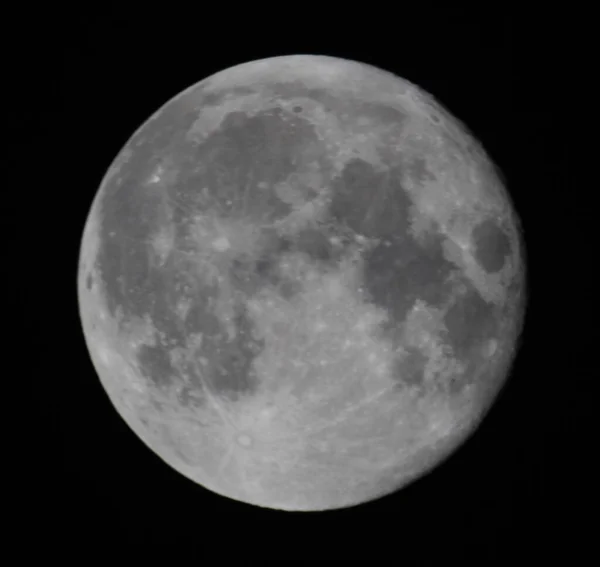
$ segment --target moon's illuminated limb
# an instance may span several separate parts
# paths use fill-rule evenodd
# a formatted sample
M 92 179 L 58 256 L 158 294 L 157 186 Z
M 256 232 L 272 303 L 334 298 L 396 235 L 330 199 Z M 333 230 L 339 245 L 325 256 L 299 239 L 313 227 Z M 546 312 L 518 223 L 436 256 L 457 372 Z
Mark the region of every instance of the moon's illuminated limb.
M 396 489 L 437 462 L 470 431 L 484 410 L 481 393 L 495 390 L 518 328 L 522 265 L 517 241 L 505 276 L 484 273 L 473 259 L 470 230 L 482 217 L 511 211 L 483 155 L 460 124 L 413 85 L 364 64 L 314 56 L 299 56 L 252 63 L 217 74 L 174 97 L 135 133 L 105 177 L 84 234 L 79 291 L 84 327 L 95 365 L 117 409 L 146 444 L 177 470 L 216 492 L 258 505 L 287 509 L 322 509 L 353 505 Z M 245 333 L 254 340 L 253 368 L 260 384 L 254 393 L 238 399 L 218 396 L 217 376 L 229 380 L 233 375 L 216 373 L 218 365 L 244 358 L 231 344 Z M 283 173 L 272 165 L 302 155 Z M 248 310 L 247 331 L 242 331 L 239 308 Z M 293 241 L 291 251 L 274 252 L 283 240 Z M 250 218 L 251 205 L 264 198 L 264 207 Z M 311 141 L 296 146 L 299 130 Z M 243 206 L 235 206 L 236 186 Z M 265 159 L 265 152 L 274 152 L 278 159 Z M 125 222 L 118 218 L 124 209 L 129 213 Z M 247 141 L 236 147 L 236 135 Z M 252 149 L 252 163 L 243 162 Z

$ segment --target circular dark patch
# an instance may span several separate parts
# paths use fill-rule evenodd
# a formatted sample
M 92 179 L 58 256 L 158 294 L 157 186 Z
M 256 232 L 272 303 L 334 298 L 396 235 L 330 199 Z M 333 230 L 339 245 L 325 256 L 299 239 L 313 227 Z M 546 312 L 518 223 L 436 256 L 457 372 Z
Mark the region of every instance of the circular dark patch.
M 493 219 L 486 219 L 474 228 L 472 235 L 473 242 L 475 246 L 475 257 L 479 263 L 486 271 L 491 273 L 499 271 L 504 265 L 506 258 L 511 252 L 510 240 L 506 234 Z
M 447 329 L 445 340 L 452 348 L 456 357 L 467 362 L 476 350 L 487 340 L 496 336 L 498 332 L 499 316 L 497 309 L 491 304 L 486 302 L 475 289 L 471 288 L 466 294 L 458 298 L 454 304 L 449 308 L 444 318 L 444 323 Z

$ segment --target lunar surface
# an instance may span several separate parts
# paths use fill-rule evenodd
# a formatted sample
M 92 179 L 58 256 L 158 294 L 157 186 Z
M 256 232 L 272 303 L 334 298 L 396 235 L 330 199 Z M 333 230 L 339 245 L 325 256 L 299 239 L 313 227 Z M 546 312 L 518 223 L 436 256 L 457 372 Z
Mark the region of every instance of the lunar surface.
M 117 411 L 145 444 L 182 475 L 216 493 L 254 505 L 285 510 L 323 510 L 357 505 L 397 490 L 433 468 L 467 438 L 482 419 L 507 377 L 518 343 L 525 301 L 523 248 L 518 215 L 493 163 L 467 129 L 427 93 L 405 80 L 365 64 L 320 56 L 288 56 L 245 63 L 211 76 L 172 98 L 133 134 L 108 171 L 90 209 L 82 241 L 78 281 L 80 313 L 88 348 L 102 383 Z

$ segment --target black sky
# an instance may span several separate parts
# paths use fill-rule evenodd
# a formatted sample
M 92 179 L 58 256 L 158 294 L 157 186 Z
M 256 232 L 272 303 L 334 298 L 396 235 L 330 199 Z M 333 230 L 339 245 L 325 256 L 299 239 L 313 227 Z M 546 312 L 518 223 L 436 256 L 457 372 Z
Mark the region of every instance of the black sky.
M 435 18 L 395 28 L 383 12 L 370 23 L 359 14 L 329 23 L 302 13 L 301 5 L 285 13 L 269 12 L 268 19 L 281 18 L 281 26 L 203 16 L 202 23 L 185 14 L 126 16 L 120 11 L 67 18 L 58 25 L 40 27 L 12 56 L 19 107 L 7 117 L 17 157 L 8 164 L 21 183 L 16 188 L 35 233 L 20 228 L 19 247 L 42 249 L 31 276 L 19 285 L 27 306 L 23 322 L 36 347 L 30 363 L 35 417 L 31 426 L 36 465 L 27 467 L 21 532 L 36 541 L 47 540 L 57 551 L 102 549 L 115 554 L 124 549 L 161 547 L 191 554 L 198 560 L 263 561 L 320 564 L 329 557 L 338 562 L 401 563 L 412 556 L 488 561 L 513 548 L 549 549 L 567 536 L 577 550 L 582 544 L 571 528 L 585 511 L 590 448 L 584 441 L 593 348 L 584 294 L 589 290 L 594 253 L 582 232 L 593 223 L 590 208 L 573 166 L 576 143 L 568 131 L 576 101 L 565 104 L 566 91 L 557 79 L 575 73 L 568 55 L 554 48 L 556 38 L 523 33 L 517 16 Z M 436 471 L 397 494 L 357 508 L 318 514 L 292 514 L 263 510 L 218 497 L 182 478 L 142 445 L 114 410 L 98 382 L 88 356 L 78 318 L 75 282 L 79 241 L 90 203 L 107 168 L 134 130 L 168 99 L 190 85 L 219 70 L 248 60 L 295 53 L 316 53 L 354 59 L 382 67 L 422 86 L 467 124 L 503 172 L 524 225 L 529 257 L 530 304 L 522 344 L 508 388 L 472 439 Z M 39 301 L 41 280 L 48 313 L 41 319 Z

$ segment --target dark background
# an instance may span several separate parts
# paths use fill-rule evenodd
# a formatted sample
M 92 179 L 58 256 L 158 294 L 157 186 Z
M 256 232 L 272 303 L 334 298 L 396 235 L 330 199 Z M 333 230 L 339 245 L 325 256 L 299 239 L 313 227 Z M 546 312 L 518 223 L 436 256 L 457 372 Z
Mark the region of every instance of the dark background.
M 577 139 L 569 129 L 580 100 L 565 102 L 570 93 L 560 85 L 560 77 L 574 77 L 572 60 L 553 33 L 534 33 L 516 16 L 446 17 L 439 14 L 395 23 L 384 13 L 340 17 L 329 22 L 298 5 L 280 13 L 229 16 L 178 12 L 128 16 L 120 10 L 85 15 L 48 13 L 50 26 L 39 16 L 39 28 L 11 49 L 9 60 L 17 75 L 18 110 L 6 116 L 16 158 L 8 166 L 20 175 L 17 189 L 33 231 L 20 229 L 19 247 L 42 249 L 29 278 L 22 277 L 19 286 L 29 309 L 44 277 L 45 315 L 41 321 L 38 306 L 22 319 L 34 346 L 29 363 L 34 417 L 20 470 L 28 485 L 21 495 L 23 518 L 13 524 L 34 550 L 43 549 L 51 557 L 78 552 L 84 564 L 102 550 L 117 558 L 122 550 L 166 550 L 175 555 L 191 553 L 196 560 L 283 563 L 368 562 L 373 564 L 433 559 L 490 561 L 507 552 L 515 559 L 561 549 L 574 553 L 589 545 L 586 526 L 589 468 L 594 445 L 585 442 L 593 349 L 591 304 L 584 295 L 591 289 L 593 247 L 585 231 L 593 225 L 592 210 L 574 164 Z M 162 104 L 188 86 L 217 71 L 248 60 L 295 53 L 324 54 L 362 61 L 391 71 L 425 88 L 470 127 L 502 170 L 524 226 L 529 262 L 530 301 L 521 347 L 507 388 L 479 429 L 462 448 L 435 471 L 396 494 L 359 507 L 322 513 L 286 513 L 260 509 L 220 497 L 181 477 L 142 444 L 114 410 L 96 376 L 85 346 L 77 311 L 76 272 L 81 235 L 90 204 L 109 165 L 133 132 Z

